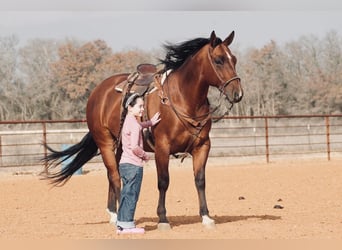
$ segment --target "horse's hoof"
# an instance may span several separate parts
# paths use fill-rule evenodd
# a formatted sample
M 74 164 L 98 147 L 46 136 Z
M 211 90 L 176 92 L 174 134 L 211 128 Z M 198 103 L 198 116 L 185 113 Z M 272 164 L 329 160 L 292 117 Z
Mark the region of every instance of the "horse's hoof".
M 216 225 L 215 222 L 210 222 L 212 223 L 203 224 L 206 229 L 216 229 Z
M 216 227 L 215 221 L 208 216 L 207 215 L 203 215 L 205 216 L 202 216 L 202 224 L 203 224 L 205 228 L 210 229 L 215 229 Z
M 117 221 L 117 214 L 113 212 L 112 212 L 107 208 L 106 210 L 109 215 L 110 215 L 110 219 L 109 223 L 115 225 L 116 225 Z
M 169 223 L 158 223 L 158 230 L 164 231 L 171 230 L 171 227 Z

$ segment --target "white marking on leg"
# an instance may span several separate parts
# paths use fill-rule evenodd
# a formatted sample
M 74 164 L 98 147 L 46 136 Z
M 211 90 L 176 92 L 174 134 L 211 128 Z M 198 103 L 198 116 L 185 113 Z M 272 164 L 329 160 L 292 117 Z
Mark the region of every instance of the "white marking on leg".
M 110 216 L 110 222 L 109 220 L 110 224 L 112 224 L 116 225 L 117 221 L 117 214 L 113 212 L 112 212 L 107 208 L 106 210 L 107 212 Z
M 169 223 L 158 223 L 158 230 L 165 231 L 171 230 L 171 227 Z
M 215 221 L 212 219 L 207 215 L 203 215 L 202 218 L 202 223 L 205 227 L 210 228 L 215 228 Z

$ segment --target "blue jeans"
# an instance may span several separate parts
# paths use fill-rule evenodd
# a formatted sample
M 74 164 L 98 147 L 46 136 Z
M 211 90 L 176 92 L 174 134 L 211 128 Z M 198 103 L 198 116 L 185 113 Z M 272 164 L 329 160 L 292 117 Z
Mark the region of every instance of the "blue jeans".
M 134 217 L 136 207 L 140 192 L 143 174 L 143 167 L 138 166 L 127 163 L 123 163 L 119 165 L 119 170 L 122 182 L 122 187 L 119 206 L 118 212 L 117 225 L 122 228 L 135 228 Z

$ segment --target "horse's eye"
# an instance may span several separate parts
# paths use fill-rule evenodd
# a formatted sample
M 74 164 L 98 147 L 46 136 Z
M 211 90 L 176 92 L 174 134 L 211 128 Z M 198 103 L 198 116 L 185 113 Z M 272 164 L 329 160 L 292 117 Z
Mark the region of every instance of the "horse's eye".
M 219 65 L 223 65 L 223 59 L 220 57 L 216 57 L 214 60 L 215 64 Z

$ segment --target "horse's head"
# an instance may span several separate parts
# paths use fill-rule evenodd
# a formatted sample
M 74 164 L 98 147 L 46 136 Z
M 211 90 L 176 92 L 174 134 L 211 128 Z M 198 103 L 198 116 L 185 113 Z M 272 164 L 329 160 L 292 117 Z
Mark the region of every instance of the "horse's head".
M 208 55 L 212 70 L 211 69 L 212 80 L 211 85 L 216 87 L 225 95 L 229 102 L 233 104 L 238 102 L 242 100 L 243 94 L 243 90 L 241 84 L 240 79 L 237 75 L 235 66 L 237 61 L 236 57 L 232 53 L 228 47 L 232 42 L 234 38 L 234 31 L 223 41 L 217 38 L 215 33 L 213 30 L 210 37 Z

